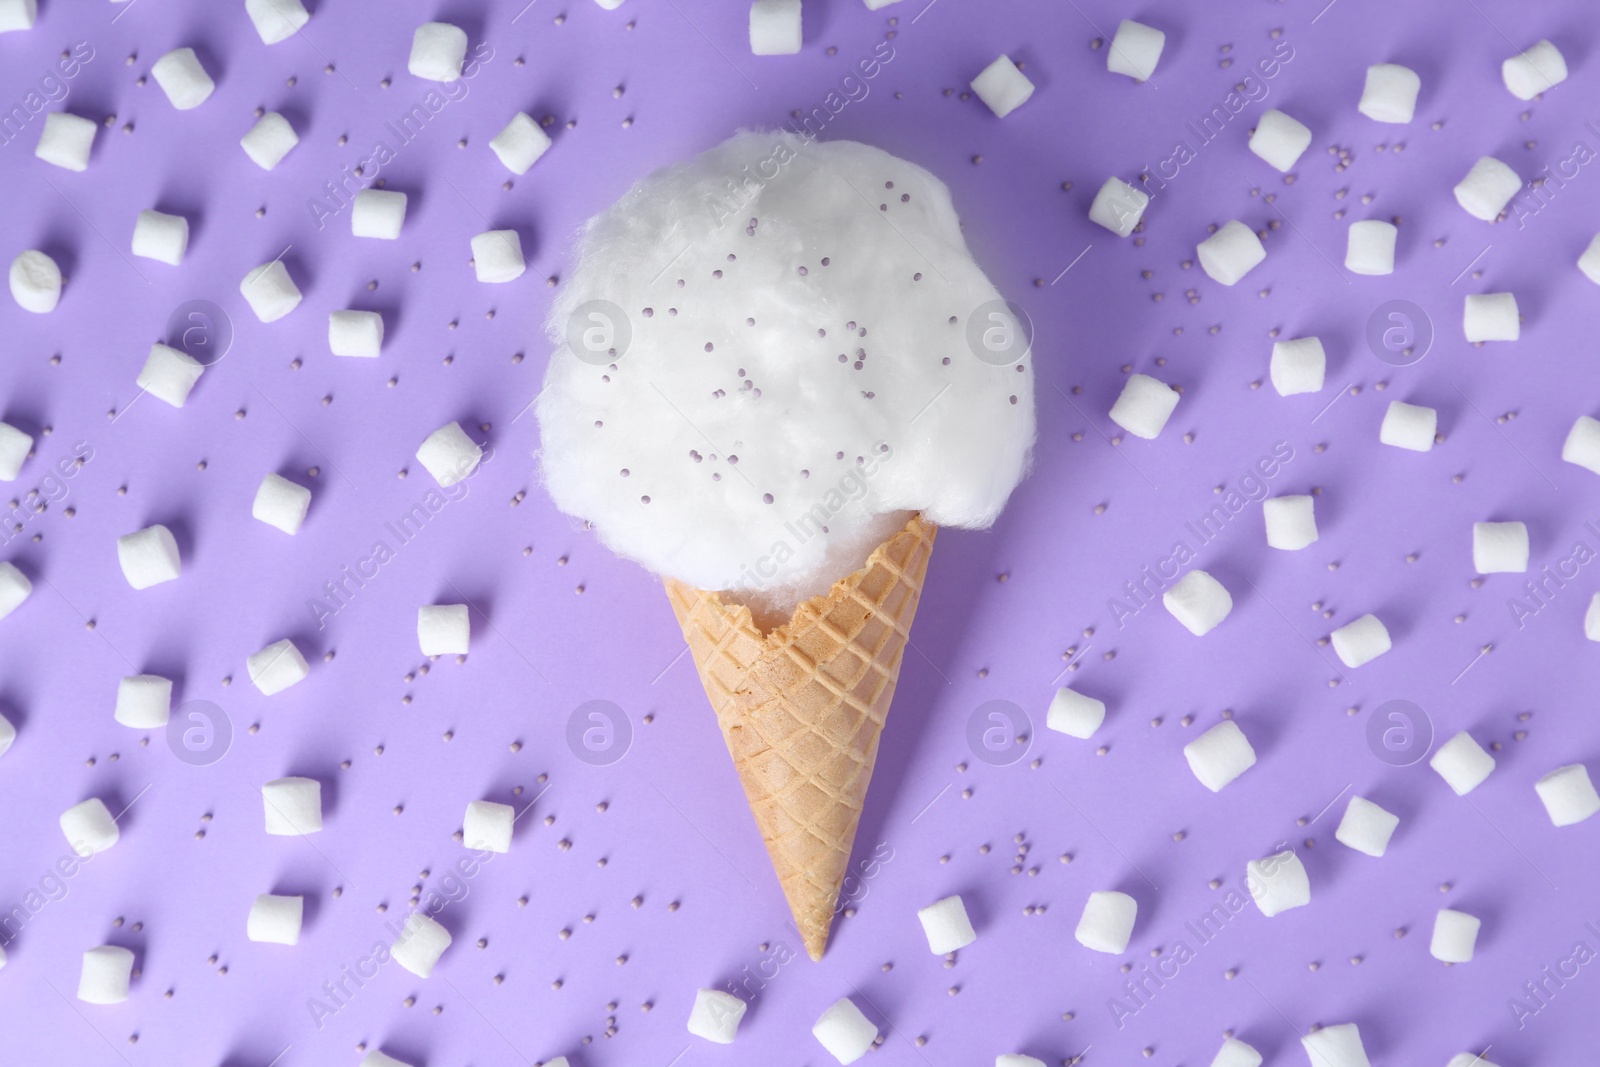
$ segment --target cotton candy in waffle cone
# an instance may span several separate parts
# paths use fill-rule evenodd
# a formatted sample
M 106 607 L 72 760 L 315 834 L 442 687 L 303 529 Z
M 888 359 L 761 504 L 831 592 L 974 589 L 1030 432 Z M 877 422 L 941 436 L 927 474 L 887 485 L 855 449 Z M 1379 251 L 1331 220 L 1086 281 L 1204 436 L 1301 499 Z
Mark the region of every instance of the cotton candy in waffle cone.
M 721 596 L 669 579 L 664 583 L 809 956 L 819 961 L 825 947 L 854 840 L 937 528 L 914 515 L 902 530 L 878 546 L 861 569 L 835 583 L 830 592 L 801 603 L 789 622 L 763 634 L 746 606 L 723 603 Z

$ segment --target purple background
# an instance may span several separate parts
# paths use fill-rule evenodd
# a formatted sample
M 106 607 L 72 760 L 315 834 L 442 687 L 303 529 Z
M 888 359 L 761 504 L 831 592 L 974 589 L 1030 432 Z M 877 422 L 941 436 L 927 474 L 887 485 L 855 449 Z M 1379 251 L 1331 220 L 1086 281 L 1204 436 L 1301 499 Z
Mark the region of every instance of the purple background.
M 56 815 L 91 794 L 126 812 L 121 844 L 86 865 L 13 936 L 0 980 L 0 1028 L 9 1061 L 84 1064 L 354 1065 L 362 1041 L 425 1067 L 526 1064 L 566 1053 L 578 1067 L 831 1062 L 808 1031 L 829 1002 L 851 993 L 886 1034 L 871 1062 L 958 1067 L 1021 1050 L 1048 1061 L 1206 1065 L 1228 1028 L 1278 1062 L 1304 1063 L 1296 1038 L 1316 1023 L 1358 1022 L 1375 1065 L 1436 1064 L 1469 1049 L 1507 1067 L 1572 1061 L 1591 1045 L 1600 978 L 1591 963 L 1519 1030 L 1506 1001 L 1595 932 L 1598 821 L 1553 829 L 1531 783 L 1565 762 L 1600 767 L 1594 654 L 1580 623 L 1599 574 L 1592 563 L 1520 630 L 1505 606 L 1522 579 L 1500 574 L 1472 587 L 1471 522 L 1527 521 L 1535 568 L 1600 542 L 1600 482 L 1558 458 L 1568 427 L 1596 409 L 1597 291 L 1571 266 L 1600 223 L 1600 180 L 1585 166 L 1532 218 L 1485 225 L 1459 210 L 1449 189 L 1483 153 L 1531 176 L 1595 134 L 1595 23 L 1585 3 L 1165 3 L 912 0 L 872 13 L 855 0 L 806 0 L 805 51 L 796 57 L 749 56 L 743 3 L 541 0 L 531 6 L 326 0 L 300 37 L 263 47 L 239 5 L 43 1 L 37 28 L 0 37 L 0 105 L 17 103 L 74 41 L 95 49 L 60 107 L 102 121 L 88 172 L 74 175 L 32 158 L 41 117 L 0 151 L 0 258 L 43 247 L 70 277 L 59 309 L 35 317 L 0 299 L 0 417 L 43 437 L 8 498 L 21 498 L 82 441 L 94 456 L 0 551 L 35 578 L 33 599 L 0 624 L 0 703 L 21 735 L 0 763 L 0 903 L 18 906 L 66 849 Z M 1034 317 L 1041 430 L 1035 467 L 995 530 L 942 534 L 857 844 L 857 865 L 885 853 L 820 965 L 795 957 L 758 991 L 734 1047 L 710 1046 L 683 1031 L 693 993 L 801 949 L 658 580 L 613 556 L 549 504 L 533 476 L 533 399 L 549 351 L 539 328 L 572 231 L 647 171 L 822 100 L 888 34 L 896 55 L 826 129 L 917 160 L 949 181 L 979 261 Z M 1279 441 L 1293 449 L 1271 492 L 1318 489 L 1319 542 L 1299 554 L 1268 551 L 1254 503 L 1196 558 L 1233 591 L 1234 614 L 1200 640 L 1155 606 L 1118 625 L 1106 602 Z M 352 239 L 344 211 L 319 232 L 306 203 L 430 88 L 404 71 L 412 30 L 431 17 L 459 23 L 494 56 L 380 175 L 412 200 L 398 243 Z M 470 799 L 528 803 L 511 854 L 490 861 L 439 915 L 456 940 L 428 981 L 388 965 L 319 1030 L 306 1005 L 465 853 L 451 838 Z M 118 678 L 147 669 L 177 679 L 176 701 L 213 701 L 236 731 L 223 760 L 198 768 L 110 717 Z M 1442 737 L 1464 728 L 1495 751 L 1499 769 L 1470 798 L 1457 798 L 1423 763 L 1395 769 L 1368 750 L 1368 716 L 1395 697 L 1420 704 Z M 135 394 L 134 377 L 173 309 L 194 298 L 226 308 L 236 339 L 180 411 Z M 1279 841 L 1295 845 L 1313 880 L 1313 905 L 1267 921 L 1249 907 L 1203 947 L 1186 930 Z M 467 489 L 403 548 L 384 530 L 434 485 L 411 456 L 426 433 L 456 418 L 494 452 Z M 1151 205 L 1142 237 L 1121 242 L 1085 219 L 1098 184 L 1158 164 L 1181 138 L 1199 152 Z M 1231 708 L 1261 762 L 1218 796 L 1193 780 L 1180 748 Z M 1183 386 L 1183 402 L 1158 441 L 1120 440 L 1105 415 L 1131 367 Z M 1230 290 L 1188 265 L 1208 227 L 1233 217 L 1270 232 L 1267 262 Z M 1415 367 L 1389 368 L 1362 341 L 1367 316 L 1392 297 L 1424 307 L 1439 337 Z M 265 836 L 258 785 L 287 773 L 323 781 L 327 829 L 306 840 Z M 114 538 L 156 521 L 171 526 L 185 551 L 182 580 L 135 593 L 117 571 Z M 980 763 L 965 740 L 973 710 L 996 698 L 1023 706 L 1041 733 L 1011 766 Z M 1330 362 L 1323 393 L 1283 399 L 1263 383 L 1276 331 L 1323 338 Z M 635 736 L 620 762 L 591 767 L 568 751 L 568 715 L 593 698 L 624 708 Z M 136 949 L 140 973 L 127 1004 L 97 1008 L 73 1000 L 82 950 L 107 941 Z M 1071 935 L 1089 891 L 1130 891 L 1141 909 L 1127 956 L 1083 950 Z M 1393 60 L 1423 76 L 1416 122 L 1380 126 L 1355 111 L 1367 64 Z M 1107 74 L 1097 39 L 1127 15 L 1164 28 L 1168 47 L 1150 85 Z M 417 676 L 416 607 L 468 598 L 474 651 Z M 1544 101 L 1519 103 L 1499 84 L 1499 61 L 1545 36 L 1562 47 L 1574 74 Z M 510 189 L 486 142 L 518 108 L 556 117 L 554 148 Z M 1284 40 L 1295 55 L 1218 141 L 1201 148 L 1187 126 Z M 1293 184 L 1244 149 L 1255 115 L 1282 106 L 1316 133 Z M 1072 648 L 1076 683 L 1111 706 L 1092 744 L 1042 731 L 1043 713 Z M 1464 294 L 1510 289 L 1526 315 L 1521 342 L 1472 348 L 1458 326 Z M 195 45 L 219 87 L 199 110 L 177 113 L 145 75 L 158 56 Z M 191 249 L 179 269 L 125 255 L 137 211 L 154 206 L 191 218 Z M 1339 267 L 1349 221 L 1400 217 L 1397 273 L 1360 279 Z M 952 968 L 928 952 L 914 909 L 960 892 L 981 935 Z M 249 517 L 254 487 L 271 470 L 313 486 L 311 517 L 293 540 Z M 1374 861 L 1332 840 L 1349 789 L 1402 817 L 1388 856 Z M 237 281 L 284 249 L 304 304 L 265 327 L 242 304 Z M 246 941 L 249 902 L 268 890 L 308 894 L 307 928 L 294 949 Z M 1119 1030 L 1106 1006 L 1125 976 L 1183 940 L 1196 956 Z M 510 286 L 475 283 L 467 240 L 491 224 L 521 232 L 530 271 Z M 1023 62 L 1039 92 L 1002 122 L 963 89 L 1001 51 Z M 245 656 L 287 635 L 313 659 L 308 681 L 269 700 L 247 684 Z M 376 362 L 329 356 L 326 313 L 349 306 L 382 309 L 390 332 Z M 1395 397 L 1438 407 L 1445 441 L 1425 455 L 1380 446 L 1377 423 Z M 1395 650 L 1353 673 L 1319 643 L 1330 629 L 1370 610 L 1387 621 Z M 396 557 L 320 631 L 306 603 L 382 537 Z M 237 146 L 259 106 L 287 114 L 302 142 L 273 173 L 260 172 Z M 1448 904 L 1484 919 L 1475 960 L 1447 969 L 1426 952 L 1435 910 Z

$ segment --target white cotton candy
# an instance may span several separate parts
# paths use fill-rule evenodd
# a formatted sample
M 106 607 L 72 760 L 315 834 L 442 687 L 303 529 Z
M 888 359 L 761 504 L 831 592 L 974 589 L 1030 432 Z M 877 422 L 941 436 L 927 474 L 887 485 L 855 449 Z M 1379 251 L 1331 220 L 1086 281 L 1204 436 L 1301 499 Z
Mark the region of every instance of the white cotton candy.
M 806 144 L 790 133 L 743 133 L 692 161 L 655 173 L 588 225 L 546 324 L 555 351 L 538 404 L 545 484 L 560 510 L 592 522 L 600 540 L 624 557 L 703 589 L 730 590 L 781 614 L 853 570 L 915 510 L 941 526 L 984 528 L 993 523 L 1024 471 L 1035 428 L 1031 358 L 1001 366 L 981 336 L 995 322 L 1000 295 L 969 256 L 947 188 L 923 168 L 848 140 Z M 593 345 L 583 331 L 603 330 L 605 339 Z

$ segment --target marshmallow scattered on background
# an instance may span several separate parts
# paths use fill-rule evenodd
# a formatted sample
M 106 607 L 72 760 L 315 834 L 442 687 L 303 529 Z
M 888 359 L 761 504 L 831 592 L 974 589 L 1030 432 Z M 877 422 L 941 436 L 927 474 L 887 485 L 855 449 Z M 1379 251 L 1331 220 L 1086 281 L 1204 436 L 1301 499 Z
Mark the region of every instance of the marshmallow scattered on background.
M 802 45 L 802 0 L 753 0 L 749 12 L 749 39 L 752 55 L 784 55 L 799 53 Z
M 1128 76 L 1138 82 L 1144 82 L 1152 78 L 1163 51 L 1166 37 L 1163 31 L 1132 20 L 1121 20 L 1107 51 L 1107 68 L 1109 72 Z
M 172 532 L 164 526 L 157 524 L 119 538 L 117 544 L 118 559 L 125 578 L 136 591 L 177 579 L 181 572 L 181 560 L 178 546 Z
M 872 1047 L 878 1036 L 878 1029 L 861 1011 L 849 997 L 840 999 L 828 1008 L 813 1026 L 812 1033 L 819 1043 L 841 1064 L 850 1064 L 861 1058 Z
M 1380 429 L 1379 437 L 1381 443 L 1413 451 L 1426 452 L 1432 449 L 1437 433 L 1437 410 L 1432 408 L 1393 400 L 1386 410 Z
M 190 393 L 204 371 L 204 366 L 186 353 L 157 342 L 152 347 L 135 383 L 141 390 L 174 407 L 183 408 Z
M 292 946 L 298 943 L 302 927 L 304 900 L 302 896 L 287 896 L 264 894 L 256 897 L 247 916 L 247 938 L 253 942 L 272 943 Z
M 180 265 L 187 248 L 189 237 L 189 224 L 186 218 L 153 210 L 142 210 L 138 216 L 133 233 L 131 249 L 133 255 L 154 260 L 175 266 Z
M 183 47 L 169 52 L 158 59 L 151 67 L 151 75 L 177 110 L 188 110 L 197 107 L 210 97 L 215 88 L 215 83 L 204 69 L 193 48 Z
M 1375 615 L 1368 613 L 1334 630 L 1329 637 L 1335 652 L 1347 668 L 1355 669 L 1388 652 L 1392 647 L 1391 637 L 1383 623 Z
M 59 302 L 63 284 L 61 271 L 54 259 L 39 250 L 25 250 L 16 257 L 10 265 L 9 282 L 11 293 L 17 304 L 26 311 L 41 314 L 53 311 Z
M 687 1029 L 690 1034 L 718 1044 L 733 1044 L 739 1025 L 748 1007 L 743 1000 L 727 992 L 703 988 L 698 990 L 687 1024 Z
M 303 680 L 309 673 L 309 667 L 303 655 L 290 639 L 282 639 L 249 656 L 247 660 L 247 672 L 252 682 L 264 696 L 272 696 Z
M 1246 885 L 1263 916 L 1270 918 L 1289 910 L 1308 905 L 1312 899 L 1309 879 L 1303 864 L 1291 849 L 1247 863 Z
M 1464 178 L 1454 188 L 1454 195 L 1460 205 L 1472 216 L 1492 223 L 1522 187 L 1522 180 L 1507 164 L 1493 157 L 1486 156 L 1479 159 Z
M 360 1063 L 360 1067 L 414 1067 L 412 1065 L 388 1055 L 380 1050 L 375 1049 L 367 1052 Z M 548 1061 L 544 1067 L 565 1067 L 564 1063 L 555 1066 L 555 1061 Z
M 1480 522 L 1473 525 L 1472 537 L 1474 568 L 1478 574 L 1505 573 L 1521 573 L 1527 571 L 1530 552 L 1528 530 L 1523 522 L 1512 521 L 1508 522 Z
M 525 174 L 532 166 L 552 145 L 551 139 L 534 119 L 526 113 L 518 112 L 503 129 L 490 140 L 490 147 L 506 168 L 517 175 Z
M 1194 775 L 1207 788 L 1213 792 L 1218 792 L 1257 762 L 1256 753 L 1241 729 L 1231 720 L 1223 720 L 1183 747 L 1183 753 Z
M 1150 201 L 1150 196 L 1138 188 L 1115 177 L 1109 177 L 1095 196 L 1089 211 L 1090 220 L 1121 237 L 1128 237 L 1137 228 Z
M 1600 285 L 1600 234 L 1596 234 L 1584 251 L 1577 262 L 1578 267 L 1590 281 Z
M 7 423 L 0 422 L 0 482 L 8 482 L 16 480 L 33 446 L 33 437 L 25 432 Z
M 92 797 L 73 806 L 60 816 L 59 823 L 69 844 L 81 858 L 90 858 L 113 847 L 120 838 L 120 831 L 109 810 L 100 798 Z
M 1351 224 L 1348 231 L 1345 266 L 1353 273 L 1365 276 L 1380 276 L 1392 274 L 1395 266 L 1395 253 L 1398 231 L 1393 223 L 1380 220 L 1363 220 Z
M 1111 420 L 1128 432 L 1146 440 L 1153 440 L 1160 434 L 1178 404 L 1180 394 L 1162 381 L 1147 375 L 1135 373 L 1130 376 L 1109 413 Z
M 308 511 L 312 497 L 311 491 L 274 473 L 269 473 L 260 484 L 252 504 L 252 517 L 291 535 L 296 534 L 301 527 Z
M 1264 1059 L 1255 1048 L 1244 1042 L 1235 1038 L 1229 1037 L 1224 1040 L 1223 1044 L 1211 1062 L 1210 1067 L 1260 1067 Z
M 1269 109 L 1260 116 L 1256 127 L 1248 141 L 1249 150 L 1281 172 L 1288 173 L 1312 142 L 1312 132 L 1307 126 L 1279 110 Z
M 1466 795 L 1483 782 L 1495 768 L 1495 760 L 1466 731 L 1457 733 L 1437 749 L 1428 763 L 1450 786 L 1457 795 Z
M 1502 65 L 1502 75 L 1505 86 L 1518 99 L 1527 101 L 1565 81 L 1568 76 L 1568 67 L 1564 57 L 1557 47 L 1548 40 L 1541 40 L 1527 50 L 1504 61 Z
M 1352 796 L 1335 834 L 1335 839 L 1348 847 L 1372 857 L 1382 857 L 1399 822 L 1399 818 L 1378 805 L 1359 796 Z
M 1326 356 L 1321 340 L 1315 336 L 1274 342 L 1269 368 L 1272 384 L 1281 397 L 1320 391 L 1324 384 Z
M 420 649 L 423 655 L 434 657 L 446 655 L 464 655 L 469 652 L 470 634 L 469 610 L 467 605 L 430 605 L 419 608 L 417 625 Z
M 380 355 L 384 333 L 383 319 L 380 312 L 356 310 L 338 310 L 330 313 L 329 326 L 329 342 L 332 355 L 344 357 L 374 358 Z
M 1047 728 L 1081 739 L 1088 739 L 1096 732 L 1105 719 L 1106 706 L 1102 701 L 1076 692 L 1069 688 L 1064 687 L 1057 690 L 1049 709 L 1047 719 Z
M 1476 343 L 1491 341 L 1514 341 L 1520 338 L 1520 316 L 1517 301 L 1514 294 L 1508 293 L 1470 294 L 1465 297 L 1463 322 L 1466 341 Z
M 309 21 L 309 14 L 300 0 L 245 0 L 246 11 L 263 43 L 269 45 L 279 43 L 293 35 Z
M 1575 421 L 1564 442 L 1561 455 L 1562 460 L 1585 468 L 1600 475 L 1600 421 L 1584 414 Z
M 1481 923 L 1479 919 L 1469 914 L 1451 909 L 1440 909 L 1437 914 L 1430 945 L 1430 955 L 1445 963 L 1463 963 L 1471 961 Z
M 995 1061 L 995 1067 L 1047 1067 L 1043 1060 L 1023 1054 L 1000 1054 Z
M 960 895 L 952 895 L 919 910 L 917 915 L 928 941 L 930 951 L 938 956 L 955 952 L 973 943 L 977 938 Z
M 1137 915 L 1137 903 L 1133 897 L 1117 891 L 1095 891 L 1089 895 L 1074 934 L 1076 940 L 1085 947 L 1098 952 L 1120 955 L 1127 950 Z
M 1233 286 L 1266 258 L 1266 251 L 1257 234 L 1242 222 L 1231 220 L 1197 246 L 1198 259 L 1206 274 L 1214 280 L 1226 286 Z
M 1363 92 L 1359 105 L 1360 113 L 1376 121 L 1397 124 L 1409 123 L 1413 120 L 1417 98 L 1421 88 L 1421 79 L 1414 70 L 1395 64 L 1377 64 L 1368 68 Z
M 971 81 L 970 86 L 973 92 L 986 104 L 997 117 L 1003 118 L 1028 100 L 1034 94 L 1035 86 L 1008 56 L 1002 54 Z
M 35 25 L 37 18 L 37 0 L 0 0 L 0 33 L 24 31 L 31 29 Z
M 119 682 L 113 718 L 120 724 L 137 729 L 154 729 L 165 726 L 169 720 L 173 682 L 163 677 L 148 674 L 126 677 Z
M 272 171 L 299 142 L 298 136 L 286 118 L 278 112 L 266 112 L 242 138 L 240 144 L 251 160 L 264 170 Z
M 1314 513 L 1314 498 L 1309 495 L 1290 495 L 1264 500 L 1263 506 L 1267 545 L 1276 549 L 1294 551 L 1302 549 L 1317 541 L 1319 536 Z
M 400 934 L 391 949 L 391 957 L 404 968 L 420 978 L 428 978 L 437 962 L 452 941 L 452 936 L 444 927 L 423 912 L 415 911 L 408 916 Z
M 2 561 L 0 565 L 0 619 L 4 618 L 17 609 L 29 596 L 32 590 L 32 583 L 16 566 L 8 561 Z
M 91 120 L 65 112 L 47 114 L 35 152 L 36 157 L 58 167 L 77 172 L 86 171 L 98 125 Z
M 471 475 L 481 461 L 482 449 L 467 435 L 458 422 L 452 422 L 431 433 L 417 450 L 416 457 L 443 489 L 456 484 Z
M 1584 628 L 1587 639 L 1593 641 L 1600 642 L 1600 593 L 1596 593 L 1592 598 L 1584 619 Z M 5 612 L 3 592 L 0 592 L 0 617 L 4 616 Z
M 481 283 L 502 284 L 515 280 L 525 272 L 526 266 L 519 235 L 514 229 L 485 231 L 471 238 L 471 248 L 476 279 Z
M 1163 593 L 1163 603 L 1167 610 L 1194 635 L 1203 636 L 1223 621 L 1232 610 L 1233 600 L 1224 586 L 1207 572 L 1197 569 L 1189 572 Z
M 516 813 L 511 805 L 489 801 L 476 800 L 469 803 L 464 816 L 462 842 L 469 848 L 502 854 L 509 853 Z
M 301 302 L 302 294 L 291 278 L 285 265 L 281 260 L 275 260 L 250 271 L 241 282 L 240 291 L 259 320 L 264 323 L 276 321 L 289 313 Z
M 125 947 L 104 945 L 87 950 L 83 955 L 77 998 L 88 1004 L 105 1005 L 122 1003 L 128 999 L 135 954 Z
M 351 214 L 352 236 L 375 239 L 392 240 L 398 239 L 402 230 L 407 212 L 408 198 L 404 192 L 380 189 L 367 188 L 359 191 L 354 198 Z
M 1554 825 L 1558 827 L 1573 825 L 1584 821 L 1600 811 L 1600 798 L 1584 765 L 1574 764 L 1558 768 L 1541 777 L 1535 784 L 1536 791 Z
M 302 836 L 321 831 L 323 827 L 320 782 L 314 779 L 290 776 L 267 782 L 262 788 L 266 833 L 276 836 Z
M 0 756 L 4 755 L 13 745 L 17 736 L 17 732 L 13 723 L 2 714 L 0 714 Z M 0 962 L 1 967 L 4 962 Z
M 1469 1053 L 1461 1053 L 1452 1057 L 1446 1067 L 1496 1067 L 1496 1065 L 1486 1060 L 1483 1056 Z
M 1302 1037 L 1302 1044 L 1306 1051 L 1312 1067 L 1371 1067 L 1356 1024 L 1346 1023 L 1322 1028 Z
M 467 34 L 461 28 L 446 23 L 428 22 L 415 31 L 408 63 L 408 71 L 417 77 L 436 82 L 453 82 L 460 79 L 468 44 Z

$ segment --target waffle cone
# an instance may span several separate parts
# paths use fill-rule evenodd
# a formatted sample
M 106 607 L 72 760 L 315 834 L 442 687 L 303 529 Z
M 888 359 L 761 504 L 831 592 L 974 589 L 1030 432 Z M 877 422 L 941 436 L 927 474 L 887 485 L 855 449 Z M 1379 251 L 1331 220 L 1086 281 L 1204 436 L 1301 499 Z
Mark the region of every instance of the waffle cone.
M 746 606 L 723 603 L 721 596 L 669 579 L 664 583 L 809 956 L 819 961 L 827 941 L 911 625 L 919 600 L 937 527 L 914 515 L 902 530 L 878 546 L 861 569 L 835 583 L 829 592 L 800 604 L 789 622 L 763 634 Z

